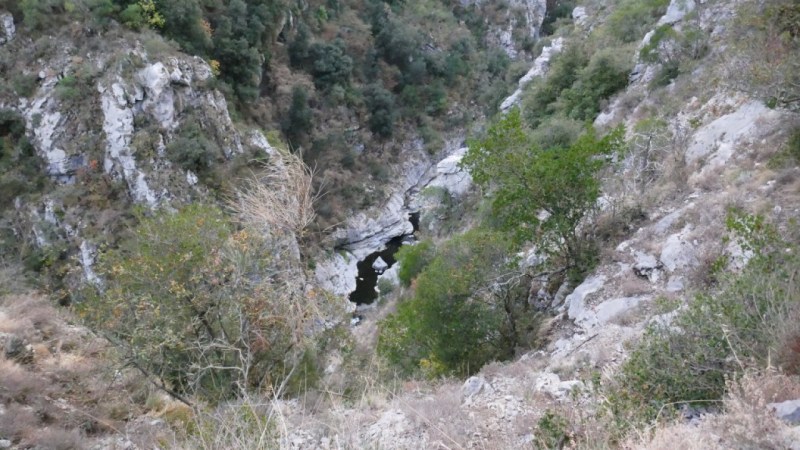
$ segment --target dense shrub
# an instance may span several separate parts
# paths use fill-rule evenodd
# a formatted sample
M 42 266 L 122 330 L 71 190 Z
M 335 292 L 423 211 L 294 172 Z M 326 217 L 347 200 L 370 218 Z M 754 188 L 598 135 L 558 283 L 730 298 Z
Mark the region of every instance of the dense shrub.
M 548 76 L 542 81 L 536 84 L 527 92 L 524 106 L 526 122 L 535 129 L 547 117 L 556 112 L 554 103 L 558 100 L 563 91 L 572 86 L 577 80 L 582 69 L 589 63 L 583 48 L 577 45 L 571 45 L 560 54 L 553 62 Z
M 16 197 L 23 194 L 37 191 L 44 187 L 46 179 L 42 169 L 42 163 L 37 155 L 33 146 L 25 136 L 25 121 L 23 117 L 14 111 L 0 109 L 0 209 L 10 206 Z
M 314 81 L 318 88 L 323 89 L 329 89 L 336 85 L 345 86 L 349 84 L 353 63 L 351 58 L 346 55 L 343 42 L 339 41 L 332 43 L 314 43 L 309 48 L 310 72 L 314 77 Z
M 516 344 L 514 318 L 506 315 L 503 299 L 492 294 L 491 284 L 502 272 L 509 249 L 508 243 L 501 235 L 475 230 L 456 237 L 437 249 L 436 255 L 417 278 L 414 297 L 399 304 L 397 311 L 382 321 L 377 351 L 407 374 L 419 370 L 430 376 L 449 374 L 467 375 L 476 372 L 487 362 L 512 356 Z M 516 292 L 508 296 L 515 302 L 525 303 L 526 293 Z
M 312 130 L 313 124 L 313 114 L 308 103 L 308 94 L 305 88 L 301 86 L 295 86 L 292 91 L 292 98 L 290 108 L 283 122 L 284 133 L 290 142 L 295 146 L 301 144 Z
M 281 282 L 272 260 L 275 249 L 257 233 L 247 230 L 236 231 L 218 208 L 195 204 L 175 213 L 161 212 L 152 217 L 143 217 L 130 238 L 101 257 L 98 269 L 105 280 L 101 292 L 88 289 L 77 308 L 84 319 L 119 348 L 129 363 L 178 392 L 195 392 L 202 397 L 213 400 L 240 393 L 249 388 L 268 385 L 274 377 L 283 375 L 286 364 L 297 364 L 304 351 L 299 344 L 304 332 L 303 317 L 312 317 L 308 309 L 293 311 L 301 304 L 310 309 L 313 299 L 306 300 L 298 281 Z
M 601 100 L 608 98 L 613 94 L 626 87 L 628 83 L 628 74 L 631 68 L 627 56 L 619 54 L 616 50 L 608 51 L 601 50 L 594 54 L 586 68 L 581 71 L 577 81 L 567 90 L 562 93 L 566 114 L 571 118 L 579 120 L 593 120 L 601 110 Z
M 395 106 L 394 97 L 391 92 L 376 84 L 371 84 L 365 89 L 363 94 L 366 105 L 370 113 L 368 121 L 370 130 L 381 138 L 387 138 L 392 136 L 395 117 Z
M 608 21 L 605 27 L 612 36 L 618 40 L 624 42 L 635 42 L 641 40 L 645 33 L 651 29 L 653 24 L 664 14 L 669 3 L 669 0 L 626 0 L 619 3 L 613 13 L 609 16 Z
M 732 28 L 734 55 L 727 64 L 729 79 L 738 88 L 765 99 L 769 105 L 786 107 L 795 110 L 800 109 L 800 25 L 800 4 L 793 0 L 776 0 L 760 1 L 748 0 L 740 5 L 737 12 L 736 26 Z
M 430 262 L 434 255 L 434 246 L 432 240 L 423 240 L 414 245 L 407 245 L 400 248 L 395 257 L 400 265 L 398 276 L 400 280 L 404 285 L 409 286 L 416 277 Z
M 221 155 L 220 150 L 217 145 L 206 137 L 199 125 L 189 119 L 181 129 L 178 136 L 166 146 L 166 154 L 169 159 L 183 169 L 192 171 L 199 174 L 206 173 L 215 159 Z

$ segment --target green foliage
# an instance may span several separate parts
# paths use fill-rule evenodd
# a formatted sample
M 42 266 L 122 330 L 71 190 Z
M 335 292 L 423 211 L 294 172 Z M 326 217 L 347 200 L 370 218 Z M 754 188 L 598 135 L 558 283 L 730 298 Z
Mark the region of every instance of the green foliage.
M 308 51 L 311 64 L 310 72 L 314 77 L 315 84 L 321 89 L 329 89 L 336 85 L 348 86 L 352 70 L 352 59 L 346 55 L 343 42 L 338 41 L 333 43 L 315 43 L 310 46 Z
M 311 32 L 304 22 L 300 22 L 297 27 L 297 31 L 294 38 L 288 46 L 288 54 L 290 59 L 290 63 L 293 67 L 300 68 L 307 66 L 310 58 Z
M 749 0 L 738 6 L 735 30 L 733 34 L 733 46 L 736 56 L 729 62 L 729 75 L 739 88 L 763 98 L 770 104 L 796 110 L 800 109 L 800 25 L 800 4 L 793 0 L 775 0 L 759 1 Z
M 538 421 L 534 432 L 535 442 L 535 448 L 551 450 L 563 448 L 569 441 L 568 429 L 569 423 L 566 418 L 548 409 L 543 416 Z
M 24 24 L 31 29 L 44 29 L 53 24 L 58 15 L 64 13 L 63 1 L 59 0 L 20 0 L 19 6 L 22 12 Z
M 564 258 L 566 265 L 578 275 L 591 267 L 593 259 L 589 236 L 579 231 L 578 226 L 588 212 L 594 209 L 600 193 L 600 183 L 596 175 L 605 163 L 605 156 L 621 147 L 623 128 L 618 128 L 599 140 L 591 129 L 566 148 L 541 148 L 529 138 L 522 126 L 519 110 L 515 109 L 491 126 L 482 140 L 470 142 L 469 149 L 462 162 L 477 183 L 491 189 L 493 210 L 504 229 L 513 233 L 517 243 L 529 241 L 536 242 L 541 250 Z M 542 212 L 547 214 L 546 220 L 542 220 Z
M 576 82 L 568 89 L 562 92 L 562 97 L 564 101 L 564 108 L 568 117 L 579 120 L 593 120 L 600 111 L 601 100 L 605 99 L 627 86 L 628 82 L 628 74 L 631 68 L 626 56 L 620 54 L 614 50 L 607 51 L 602 50 L 595 53 L 588 64 L 580 73 Z
M 665 86 L 680 74 L 682 66 L 690 61 L 702 58 L 707 53 L 707 37 L 705 32 L 696 28 L 688 28 L 678 32 L 668 24 L 657 28 L 646 45 L 641 48 L 639 55 L 641 60 L 653 64 L 661 64 L 659 70 L 650 84 L 651 88 Z
M 566 49 L 553 61 L 548 75 L 542 82 L 535 84 L 531 90 L 526 94 L 525 105 L 525 118 L 528 124 L 534 128 L 540 125 L 545 118 L 554 114 L 557 107 L 555 103 L 563 92 L 577 82 L 581 70 L 588 64 L 588 60 L 583 49 L 576 45 L 572 45 Z
M 407 245 L 400 248 L 395 256 L 396 259 L 400 265 L 398 276 L 401 282 L 406 286 L 410 286 L 412 282 L 417 276 L 430 262 L 433 258 L 435 253 L 434 243 L 430 240 L 423 240 L 414 245 Z
M 25 121 L 22 116 L 11 110 L 0 109 L 0 210 L 9 207 L 17 196 L 38 191 L 44 187 L 46 178 L 42 170 L 42 163 L 36 154 L 35 149 L 25 136 Z
M 77 307 L 79 314 L 88 324 L 108 337 L 133 364 L 156 377 L 179 392 L 192 391 L 205 398 L 215 400 L 270 381 L 269 377 L 288 373 L 286 366 L 298 349 L 291 320 L 287 319 L 286 310 L 291 308 L 291 288 L 275 286 L 270 270 L 272 249 L 268 242 L 245 230 L 236 232 L 221 211 L 215 207 L 193 204 L 175 213 L 161 212 L 152 217 L 143 217 L 130 238 L 101 257 L 98 268 L 105 281 L 100 290 L 87 289 Z
M 371 84 L 365 89 L 363 94 L 366 105 L 370 113 L 368 123 L 371 131 L 380 137 L 385 139 L 392 136 L 395 117 L 395 107 L 394 98 L 391 92 L 376 84 Z
M 643 339 L 624 364 L 609 397 L 610 412 L 625 426 L 652 420 L 664 405 L 674 407 L 683 402 L 716 401 L 725 393 L 725 379 L 737 376 L 749 367 L 762 367 L 769 362 L 795 372 L 800 366 L 794 365 L 798 360 L 796 341 L 798 335 L 797 318 L 800 314 L 800 286 L 797 282 L 800 271 L 796 242 L 783 240 L 772 226 L 766 223 L 763 217 L 748 215 L 732 210 L 727 219 L 728 228 L 744 252 L 751 252 L 752 258 L 741 273 L 720 274 L 719 292 L 699 294 L 669 325 L 654 325 L 648 330 Z
M 283 124 L 284 132 L 290 142 L 295 145 L 301 144 L 305 138 L 312 131 L 313 123 L 313 114 L 308 104 L 308 94 L 305 88 L 301 86 L 295 86 L 292 91 L 292 98 L 290 107 Z
M 212 163 L 221 153 L 217 145 L 206 137 L 199 125 L 193 121 L 187 120 L 185 124 L 181 129 L 178 136 L 166 146 L 166 156 L 173 162 L 177 164 L 184 170 L 190 170 L 201 175 L 206 173 L 210 168 Z
M 672 61 L 663 64 L 656 73 L 649 85 L 650 89 L 666 86 L 680 74 L 680 66 L 678 62 Z
M 387 317 L 381 324 L 378 345 L 378 352 L 407 374 L 419 370 L 432 377 L 448 374 L 468 375 L 475 372 L 488 361 L 512 357 L 516 343 L 513 318 L 507 317 L 503 301 L 491 293 L 490 285 L 499 275 L 503 267 L 509 247 L 508 243 L 501 235 L 479 230 L 474 230 L 456 237 L 437 249 L 436 255 L 418 276 L 414 297 L 400 303 L 396 312 Z M 516 303 L 525 302 L 526 295 L 521 292 L 508 292 L 508 298 Z
M 787 142 L 786 147 L 786 151 L 789 156 L 793 158 L 796 164 L 800 164 L 800 128 L 796 128 L 791 134 Z
M 575 0 L 556 0 L 552 2 L 554 7 L 551 7 L 551 2 L 548 2 L 547 10 L 541 26 L 540 34 L 543 36 L 550 36 L 555 30 L 555 25 L 557 20 L 563 18 L 571 18 L 571 15 L 576 5 Z
M 585 127 L 582 121 L 556 116 L 547 119 L 536 128 L 531 134 L 531 139 L 544 149 L 553 148 L 562 148 L 571 146 L 583 132 Z
M 21 74 L 13 77 L 11 84 L 16 94 L 22 97 L 30 97 L 36 90 L 38 82 L 37 77 L 32 75 L 25 75 Z
M 659 62 L 661 57 L 659 53 L 659 45 L 666 41 L 677 39 L 678 34 L 671 25 L 667 24 L 657 27 L 647 44 L 642 47 L 639 53 L 640 59 L 645 62 L 654 63 Z
M 613 12 L 609 17 L 606 27 L 613 37 L 623 42 L 635 42 L 641 40 L 644 35 L 648 30 L 652 29 L 652 25 L 664 14 L 669 3 L 669 0 L 622 0 Z

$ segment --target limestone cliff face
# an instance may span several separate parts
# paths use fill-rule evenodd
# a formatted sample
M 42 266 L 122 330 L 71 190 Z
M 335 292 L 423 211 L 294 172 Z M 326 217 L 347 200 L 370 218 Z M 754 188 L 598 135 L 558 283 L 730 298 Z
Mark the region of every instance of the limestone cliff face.
M 488 30 L 486 38 L 488 44 L 502 48 L 510 58 L 516 59 L 524 54 L 526 44 L 532 43 L 539 35 L 540 30 L 546 11 L 546 0 L 511 0 L 504 3 L 505 7 L 499 7 L 494 2 L 483 0 L 461 0 L 461 7 L 479 9 L 486 22 Z
M 149 209 L 175 207 L 190 201 L 209 197 L 211 190 L 202 180 L 203 175 L 181 163 L 170 147 L 180 144 L 191 154 L 201 142 L 209 165 L 218 166 L 237 158 L 267 157 L 275 152 L 260 130 L 241 131 L 233 125 L 224 95 L 213 87 L 214 75 L 206 61 L 169 49 L 147 50 L 135 35 L 120 31 L 76 40 L 45 38 L 35 43 L 16 33 L 11 15 L 1 15 L 0 20 L 0 48 L 18 55 L 14 69 L 32 80 L 32 87 L 25 97 L 17 97 L 5 91 L 0 92 L 0 109 L 13 111 L 24 119 L 27 136 L 49 181 L 49 187 L 36 195 L 20 196 L 14 200 L 14 231 L 20 242 L 26 242 L 42 249 L 57 248 L 61 256 L 74 255 L 86 279 L 92 280 L 95 276 L 91 268 L 97 244 L 104 242 L 123 225 L 121 221 L 135 204 Z M 202 130 L 203 141 L 186 141 L 187 130 Z

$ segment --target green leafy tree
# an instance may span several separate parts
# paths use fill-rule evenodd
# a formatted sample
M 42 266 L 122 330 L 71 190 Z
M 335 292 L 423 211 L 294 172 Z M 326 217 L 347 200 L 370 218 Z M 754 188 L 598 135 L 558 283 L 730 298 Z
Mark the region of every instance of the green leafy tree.
M 391 137 L 393 130 L 396 115 L 394 97 L 392 93 L 377 84 L 368 85 L 364 92 L 364 97 L 366 105 L 370 112 L 370 116 L 368 120 L 369 127 L 372 132 L 383 138 Z
M 305 88 L 301 86 L 295 86 L 292 91 L 292 98 L 290 107 L 283 124 L 284 132 L 289 140 L 293 145 L 297 145 L 301 144 L 311 131 L 313 126 L 313 114 L 308 104 L 308 94 Z
M 310 46 L 309 51 L 309 58 L 311 62 L 311 73 L 314 77 L 315 84 L 321 89 L 329 89 L 335 85 L 348 86 L 352 70 L 352 59 L 345 53 L 344 44 L 340 41 L 332 43 L 315 43 Z
M 522 125 L 519 111 L 515 109 L 490 127 L 484 139 L 471 142 L 462 163 L 470 172 L 477 183 L 491 190 L 493 209 L 504 229 L 512 232 L 519 243 L 530 241 L 539 245 L 540 249 L 565 258 L 566 267 L 578 275 L 591 264 L 590 236 L 579 226 L 586 215 L 595 208 L 600 192 L 600 183 L 596 174 L 605 165 L 605 157 L 621 145 L 623 132 L 620 127 L 600 140 L 591 129 L 569 146 L 542 149 L 530 139 Z
M 377 350 L 389 360 L 408 373 L 420 370 L 431 377 L 449 374 L 467 375 L 475 372 L 488 361 L 510 357 L 517 343 L 501 299 L 492 288 L 506 266 L 505 262 L 510 246 L 501 234 L 477 230 L 473 230 L 444 244 L 417 278 L 414 297 L 401 303 L 396 312 L 382 322 Z M 524 303 L 526 292 L 512 297 L 515 301 Z

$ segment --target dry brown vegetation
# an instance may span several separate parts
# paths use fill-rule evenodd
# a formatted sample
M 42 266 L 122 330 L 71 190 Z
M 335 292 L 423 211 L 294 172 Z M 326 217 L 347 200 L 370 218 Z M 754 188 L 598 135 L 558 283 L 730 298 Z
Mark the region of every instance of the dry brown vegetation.
M 116 365 L 106 343 L 83 328 L 68 324 L 69 316 L 62 310 L 57 309 L 43 296 L 34 293 L 0 296 L 0 342 L 4 351 L 0 354 L 0 438 L 7 439 L 19 448 L 78 449 L 102 442 L 109 448 L 115 448 L 115 443 L 129 440 L 139 445 L 152 446 L 159 433 L 135 432 L 129 426 L 145 412 L 143 405 L 151 389 L 129 370 Z

